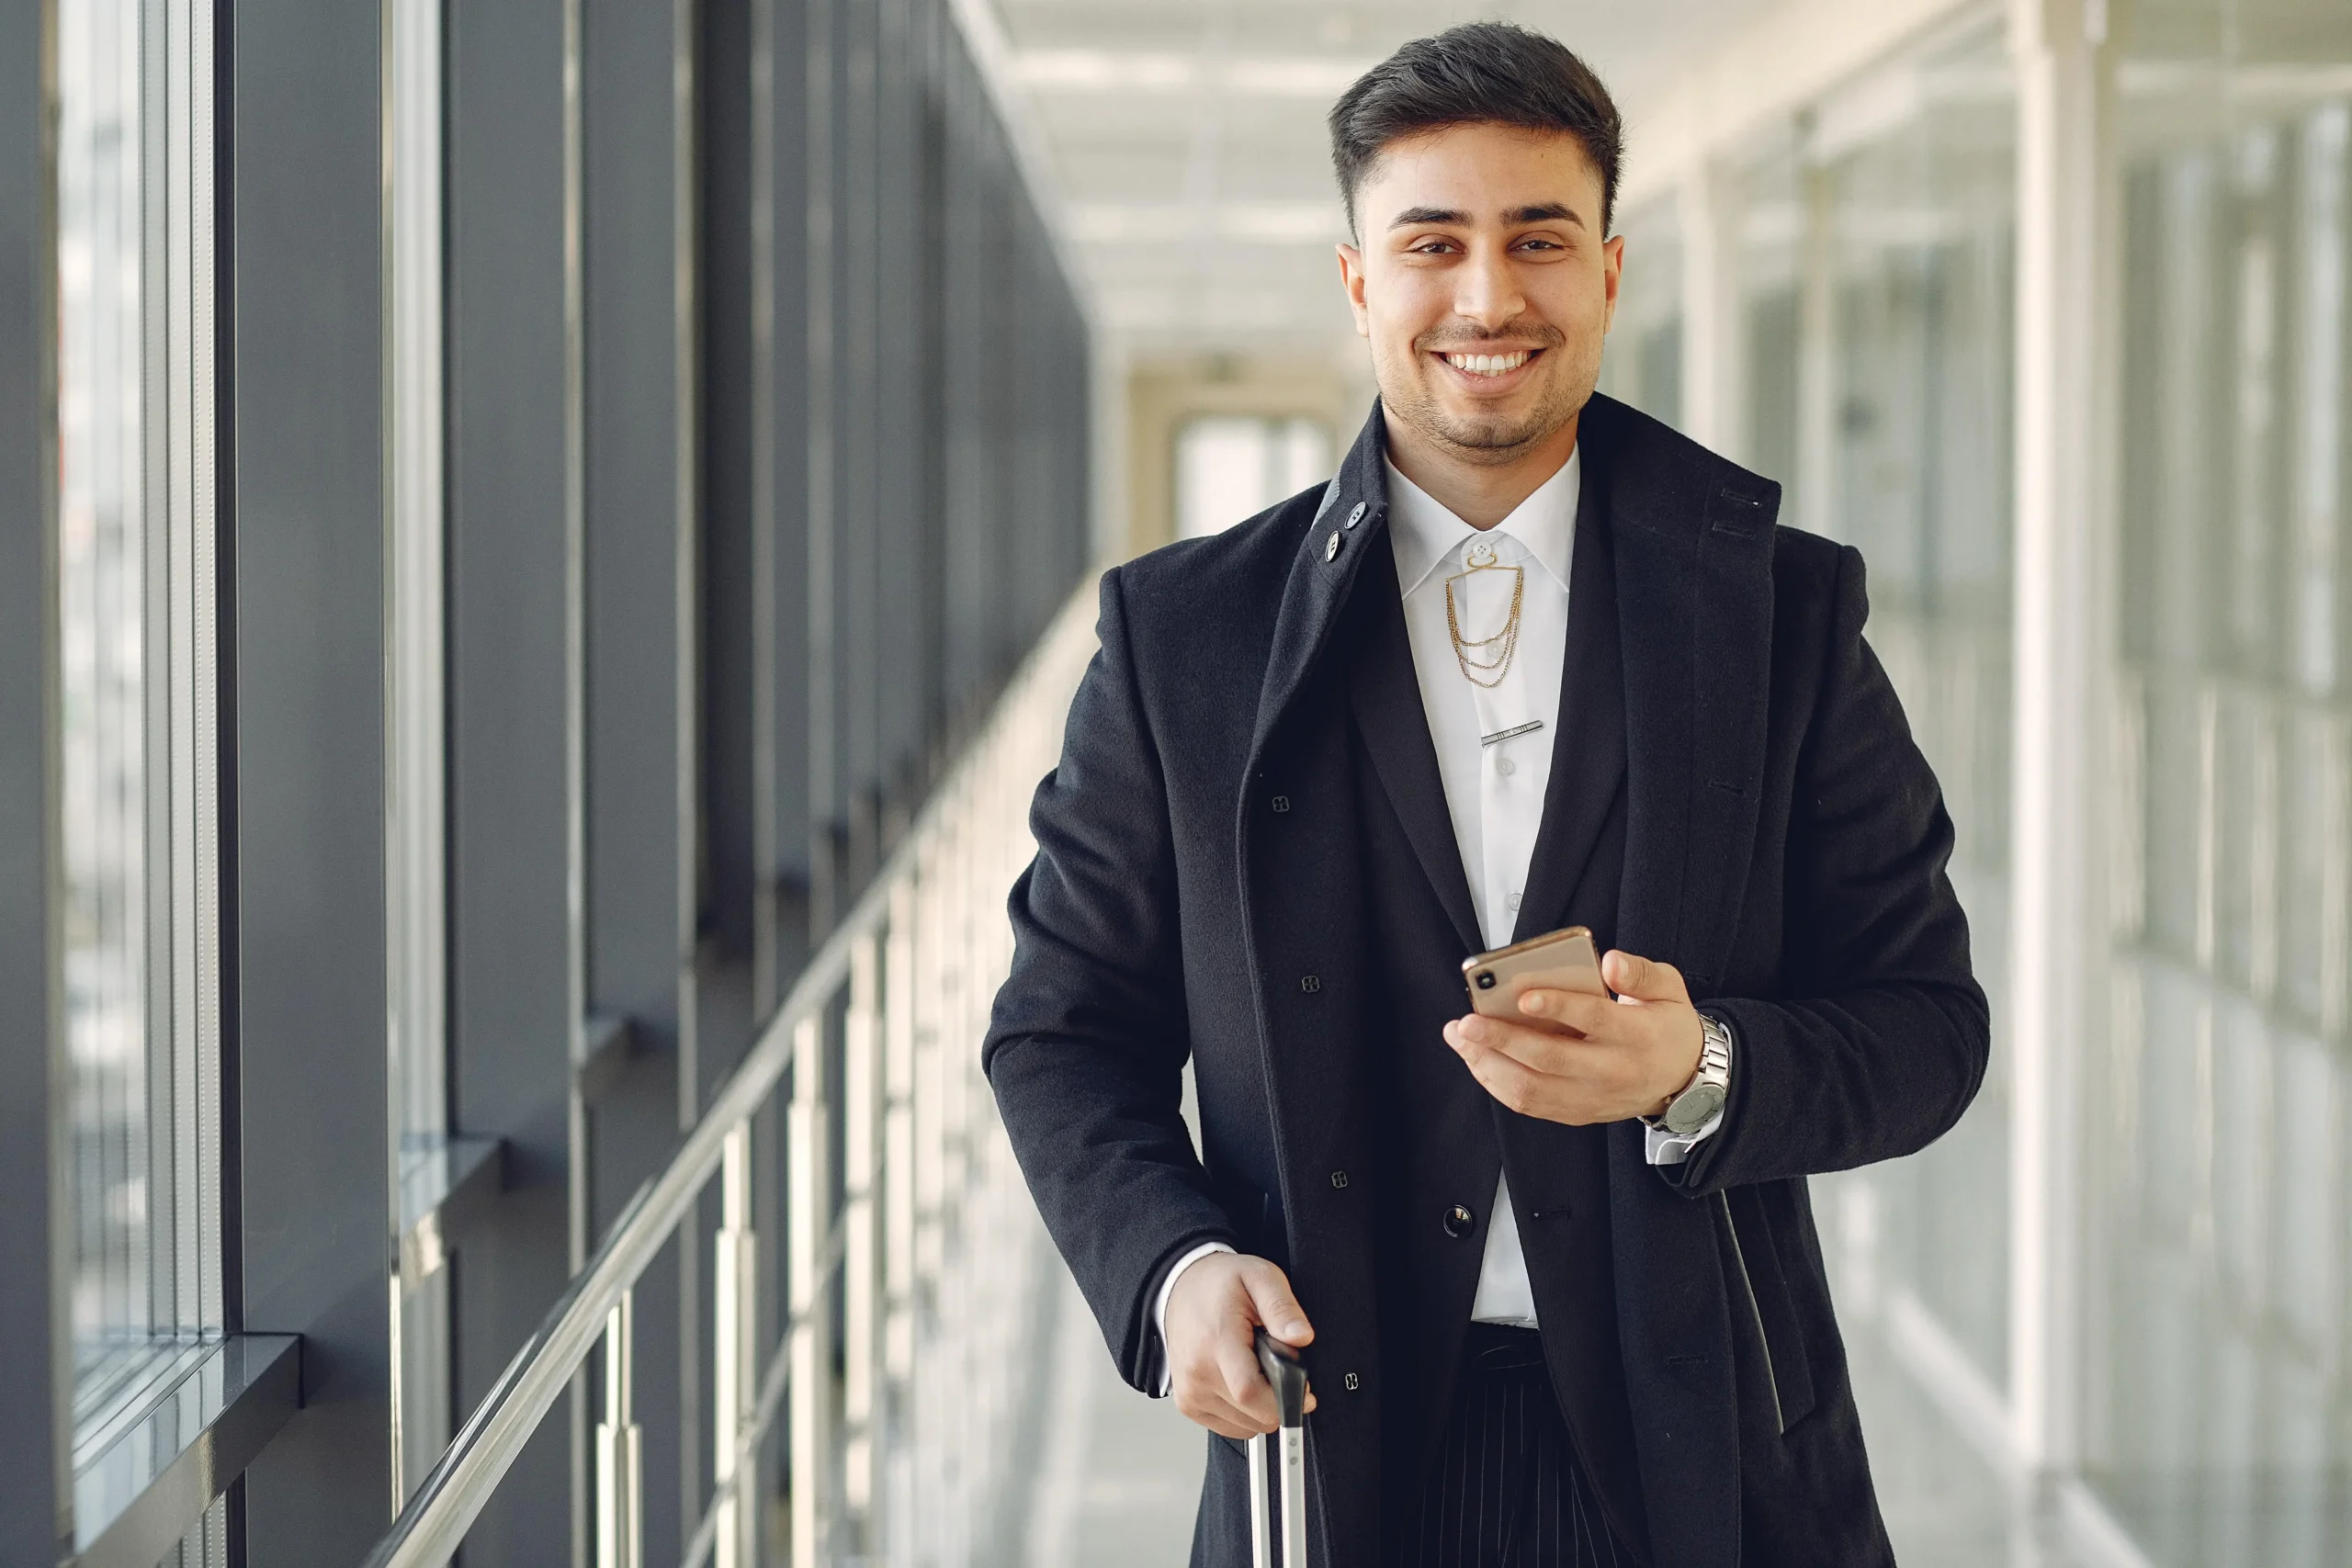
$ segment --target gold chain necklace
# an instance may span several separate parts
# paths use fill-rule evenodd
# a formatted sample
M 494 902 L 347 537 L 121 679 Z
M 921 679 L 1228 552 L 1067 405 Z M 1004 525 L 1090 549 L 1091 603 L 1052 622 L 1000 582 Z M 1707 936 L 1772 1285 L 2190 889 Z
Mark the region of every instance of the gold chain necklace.
M 1490 547 L 1482 542 L 1473 547 L 1474 556 L 1464 571 L 1445 581 L 1445 590 L 1449 628 L 1457 662 L 1464 677 L 1482 688 L 1493 689 L 1506 677 L 1516 650 L 1521 621 L 1525 571 L 1519 566 L 1501 566 L 1493 560 Z M 1453 585 L 1478 571 L 1507 570 L 1514 576 L 1510 608 L 1503 630 L 1489 637 L 1478 639 L 1464 638 L 1460 626 Z M 1478 552 L 1487 555 L 1482 562 L 1474 558 Z M 1490 652 L 1500 644 L 1499 653 Z

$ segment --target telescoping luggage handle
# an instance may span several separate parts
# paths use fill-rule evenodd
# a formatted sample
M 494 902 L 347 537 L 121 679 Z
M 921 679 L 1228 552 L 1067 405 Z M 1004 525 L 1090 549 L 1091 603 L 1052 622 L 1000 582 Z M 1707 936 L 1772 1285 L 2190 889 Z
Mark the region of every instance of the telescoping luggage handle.
M 1272 1459 L 1279 1476 L 1280 1556 L 1275 1555 L 1276 1517 L 1269 1476 L 1269 1436 L 1262 1434 L 1249 1438 L 1246 1453 L 1250 1469 L 1253 1568 L 1307 1568 L 1304 1490 L 1304 1422 L 1307 1379 L 1296 1351 L 1259 1326 L 1255 1332 L 1255 1348 L 1260 1363 L 1275 1393 L 1279 1411 L 1278 1450 Z

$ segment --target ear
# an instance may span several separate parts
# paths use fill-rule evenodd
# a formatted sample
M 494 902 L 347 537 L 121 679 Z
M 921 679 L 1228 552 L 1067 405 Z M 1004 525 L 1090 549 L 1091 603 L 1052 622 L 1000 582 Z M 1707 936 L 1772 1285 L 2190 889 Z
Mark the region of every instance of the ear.
M 1603 328 L 1604 337 L 1612 324 L 1621 289 L 1624 241 L 1621 232 L 1603 243 L 1602 253 L 1606 305 Z
M 1343 285 L 1359 335 L 1368 339 L 1370 335 L 1369 317 L 1365 299 L 1367 278 L 1362 254 L 1354 244 L 1342 243 L 1335 246 Z

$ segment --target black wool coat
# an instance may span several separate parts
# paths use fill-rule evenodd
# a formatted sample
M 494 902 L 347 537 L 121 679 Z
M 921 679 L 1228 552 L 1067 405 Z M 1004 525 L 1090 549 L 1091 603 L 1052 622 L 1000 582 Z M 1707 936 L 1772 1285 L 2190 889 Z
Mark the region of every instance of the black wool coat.
M 1988 1007 L 1971 973 L 1966 923 L 1945 873 L 1953 834 L 1938 787 L 1862 632 L 1867 608 L 1858 552 L 1774 524 L 1779 490 L 1623 405 L 1597 395 L 1581 416 L 1585 496 L 1568 639 L 1576 648 L 1587 528 L 1605 529 L 1623 688 L 1622 868 L 1612 912 L 1617 946 L 1672 964 L 1736 1032 L 1733 1090 L 1722 1128 L 1683 1167 L 1649 1167 L 1637 1122 L 1600 1130 L 1611 1285 L 1649 1561 L 1667 1568 L 1889 1563 L 1804 1178 L 1915 1152 L 1952 1125 L 1975 1093 L 1988 1058 Z M 1350 703 L 1348 608 L 1354 595 L 1398 592 L 1387 548 L 1382 412 L 1376 408 L 1335 479 L 1216 537 L 1173 545 L 1104 574 L 1097 655 L 1071 706 L 1060 766 L 1040 784 L 1031 817 L 1040 852 L 1011 898 L 1017 951 L 984 1047 L 984 1063 L 1031 1189 L 1129 1382 L 1156 1390 L 1161 1367 L 1149 1314 L 1166 1268 L 1200 1242 L 1219 1238 L 1282 1262 L 1317 1333 L 1306 1359 L 1320 1403 L 1309 1421 L 1315 1555 L 1332 1568 L 1382 1562 L 1390 1502 L 1419 1478 L 1398 1474 L 1396 1423 L 1443 1416 L 1383 1392 L 1404 1382 L 1377 1259 L 1399 1252 L 1360 1172 L 1381 1168 L 1372 1039 L 1389 987 L 1365 929 L 1361 750 L 1401 743 L 1333 720 Z M 1247 1484 L 1238 1446 L 1213 1437 L 1193 1562 L 1221 1568 L 1249 1562 Z M 1579 1321 L 1544 1230 L 1521 1216 L 1532 1281 L 1546 1325 Z M 1543 1137 L 1513 1135 L 1502 1112 L 1501 1158 L 1516 1194 L 1543 1190 Z M 1196 1069 L 1202 1153 L 1179 1113 L 1185 1060 Z M 1568 674 L 1554 768 L 1578 755 Z M 1470 949 L 1461 939 L 1425 960 L 1453 971 Z

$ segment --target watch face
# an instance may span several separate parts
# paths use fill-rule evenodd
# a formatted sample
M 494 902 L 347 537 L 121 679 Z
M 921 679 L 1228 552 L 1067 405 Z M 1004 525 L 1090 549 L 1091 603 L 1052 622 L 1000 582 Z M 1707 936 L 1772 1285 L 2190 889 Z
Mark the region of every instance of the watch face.
M 1723 1085 L 1702 1083 L 1690 1087 L 1669 1105 L 1662 1120 L 1669 1132 L 1680 1134 L 1695 1132 L 1720 1110 L 1726 1097 L 1726 1091 Z

